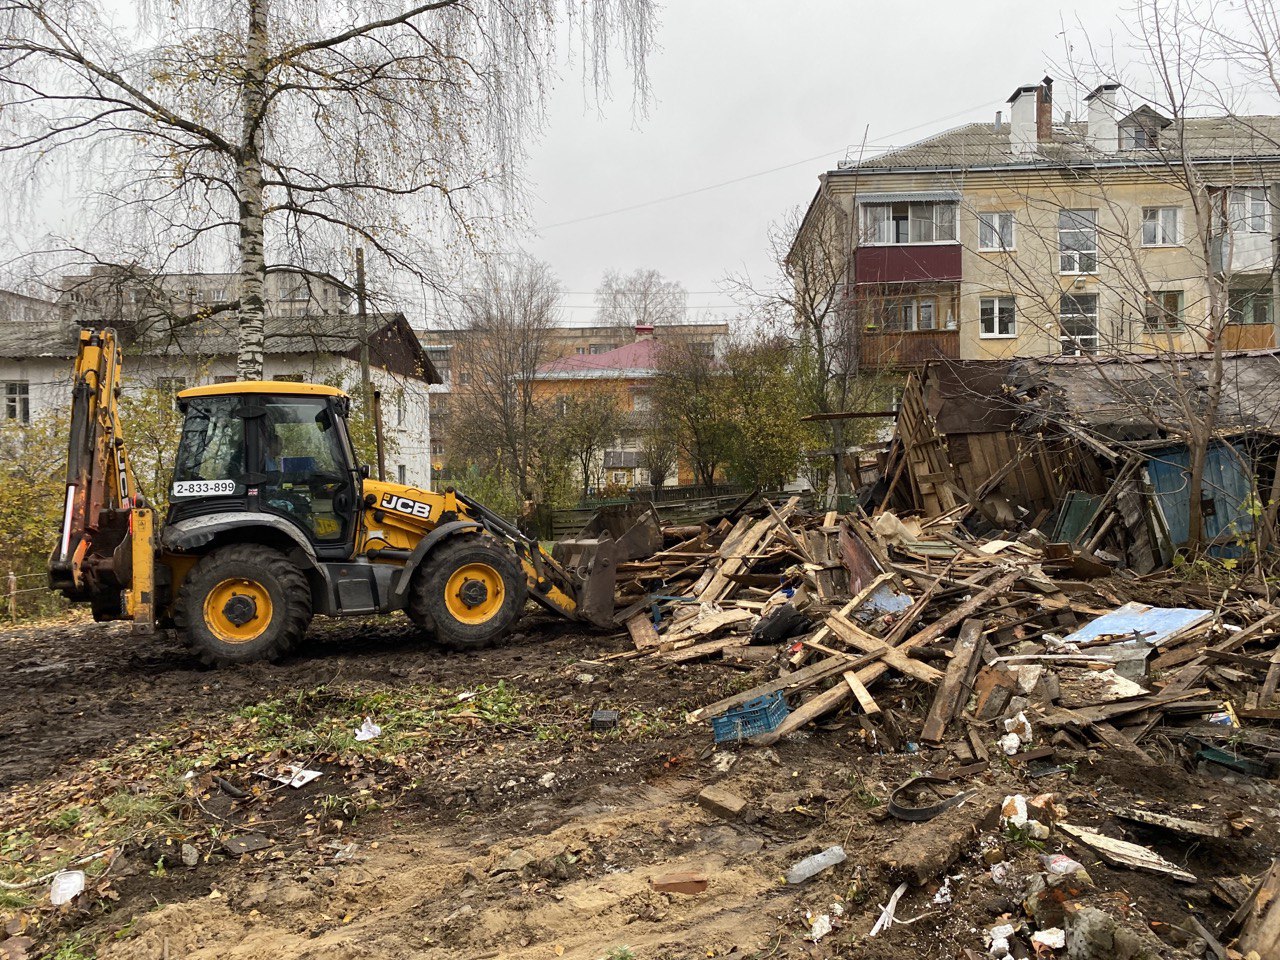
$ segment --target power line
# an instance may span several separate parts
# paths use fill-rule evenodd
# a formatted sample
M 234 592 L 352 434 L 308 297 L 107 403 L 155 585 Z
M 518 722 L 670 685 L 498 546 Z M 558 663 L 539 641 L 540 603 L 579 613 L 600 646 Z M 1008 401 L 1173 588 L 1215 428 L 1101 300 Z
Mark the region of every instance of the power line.
M 810 163 L 842 153 L 849 154 L 850 146 L 844 146 L 812 157 L 686 191 L 594 214 L 541 226 L 540 230 L 548 230 L 612 216 L 675 200 L 681 199 Z M 943 117 L 936 118 L 887 134 L 886 139 L 970 113 L 1002 101 L 990 101 Z

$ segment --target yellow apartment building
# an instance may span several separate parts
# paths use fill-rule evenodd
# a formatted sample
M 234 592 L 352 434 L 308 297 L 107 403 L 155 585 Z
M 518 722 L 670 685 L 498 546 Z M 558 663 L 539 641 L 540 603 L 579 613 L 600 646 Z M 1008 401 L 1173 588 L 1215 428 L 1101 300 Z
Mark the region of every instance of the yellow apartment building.
M 1277 346 L 1277 181 L 1280 177 L 1280 116 L 1165 117 L 1147 105 L 1121 110 L 1119 86 L 1105 83 L 1085 97 L 1086 116 L 1076 121 L 1054 113 L 1052 79 L 1018 88 L 1009 100 L 1009 120 L 962 125 L 860 163 L 845 162 L 823 175 L 792 247 L 793 260 L 821 247 L 841 275 L 840 297 L 856 314 L 861 357 L 866 365 L 908 368 L 937 358 L 969 359 L 1206 350 L 1219 336 L 1227 349 L 1259 349 Z

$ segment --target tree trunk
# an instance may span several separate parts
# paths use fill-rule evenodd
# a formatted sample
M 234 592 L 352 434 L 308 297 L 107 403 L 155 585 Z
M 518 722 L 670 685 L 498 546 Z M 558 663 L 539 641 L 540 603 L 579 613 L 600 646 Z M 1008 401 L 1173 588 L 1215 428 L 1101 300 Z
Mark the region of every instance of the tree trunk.
M 263 379 L 265 328 L 265 261 L 263 219 L 264 195 L 262 155 L 266 83 L 265 71 L 268 52 L 267 22 L 269 0 L 249 0 L 249 25 L 246 43 L 241 145 L 237 184 L 239 207 L 240 283 L 238 376 L 245 380 Z
M 837 495 L 846 495 L 852 493 L 852 485 L 845 467 L 844 458 L 845 447 L 844 438 L 845 433 L 844 422 L 840 420 L 831 421 L 830 437 L 834 454 L 833 458 L 834 478 Z

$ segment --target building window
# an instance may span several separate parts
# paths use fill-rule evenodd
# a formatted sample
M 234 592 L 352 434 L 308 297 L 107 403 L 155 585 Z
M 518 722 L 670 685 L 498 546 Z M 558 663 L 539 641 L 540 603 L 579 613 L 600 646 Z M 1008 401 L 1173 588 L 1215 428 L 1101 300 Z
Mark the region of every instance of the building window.
M 178 377 L 158 377 L 156 381 L 156 390 L 162 393 L 171 393 L 175 394 L 185 388 L 186 382 L 184 378 Z
M 1149 207 L 1143 209 L 1142 246 L 1163 246 L 1179 244 L 1179 232 L 1178 227 L 1179 209 L 1175 207 Z
M 1062 295 L 1060 302 L 1059 314 L 1060 330 L 1060 339 L 1063 356 L 1076 356 L 1096 353 L 1098 346 L 1098 330 L 1097 295 Z
M 632 408 L 634 412 L 648 412 L 651 408 L 651 403 L 650 396 L 646 393 L 634 393 L 632 400 Z
M 1182 324 L 1183 291 L 1156 291 L 1148 293 L 1144 309 L 1144 331 L 1150 333 L 1172 332 L 1180 329 Z
M 979 213 L 980 249 L 985 251 L 1010 250 L 1014 248 L 1014 215 L 1010 212 Z
M 407 485 L 407 471 L 405 465 L 402 464 L 397 466 L 397 474 L 398 482 L 402 485 Z
M 579 346 L 575 348 L 575 355 L 586 355 L 587 351 L 586 347 Z
M 1097 210 L 1074 210 L 1062 209 L 1059 214 L 1058 230 L 1060 253 L 1060 274 L 1091 274 L 1097 272 Z
M 589 353 L 592 355 L 597 355 L 605 353 L 613 349 L 613 345 L 606 343 L 590 343 Z
M 863 204 L 864 237 L 868 244 L 899 244 L 953 242 L 955 238 L 955 204 L 950 202 L 932 203 Z
M 1272 323 L 1271 312 L 1271 299 L 1270 290 L 1241 288 L 1228 291 L 1228 316 L 1229 322 L 1240 324 L 1268 324 Z
M 1228 211 L 1230 226 L 1233 231 L 1264 233 L 1268 230 L 1269 218 L 1269 207 L 1266 188 L 1232 188 L 1228 194 Z
M 12 381 L 6 383 L 6 398 L 5 415 L 7 420 L 15 420 L 25 423 L 30 423 L 30 411 L 29 384 L 25 381 Z
M 219 375 L 214 378 L 216 384 L 222 384 L 234 382 L 238 379 L 235 375 Z
M 980 298 L 980 338 L 1011 338 L 1017 335 L 1016 326 L 1015 297 Z
M 272 378 L 277 381 L 301 383 L 304 379 L 303 374 L 299 373 L 281 373 Z
M 890 298 L 883 302 L 884 329 L 888 332 L 906 332 L 937 330 L 937 319 L 936 300 L 932 298 Z
M 629 478 L 627 473 L 622 471 L 614 471 L 611 476 L 611 479 L 614 484 L 623 485 L 627 483 Z
M 1121 127 L 1120 132 L 1121 149 L 1141 149 L 1152 148 L 1156 146 L 1156 131 L 1141 124 L 1132 124 Z

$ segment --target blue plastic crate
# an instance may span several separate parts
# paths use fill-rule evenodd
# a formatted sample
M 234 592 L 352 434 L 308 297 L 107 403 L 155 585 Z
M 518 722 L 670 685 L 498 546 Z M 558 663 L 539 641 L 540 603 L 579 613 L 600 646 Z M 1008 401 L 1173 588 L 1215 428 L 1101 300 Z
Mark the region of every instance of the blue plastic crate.
M 780 691 L 751 700 L 742 706 L 730 710 L 725 715 L 710 719 L 716 743 L 742 740 L 775 730 L 790 713 L 785 697 Z

